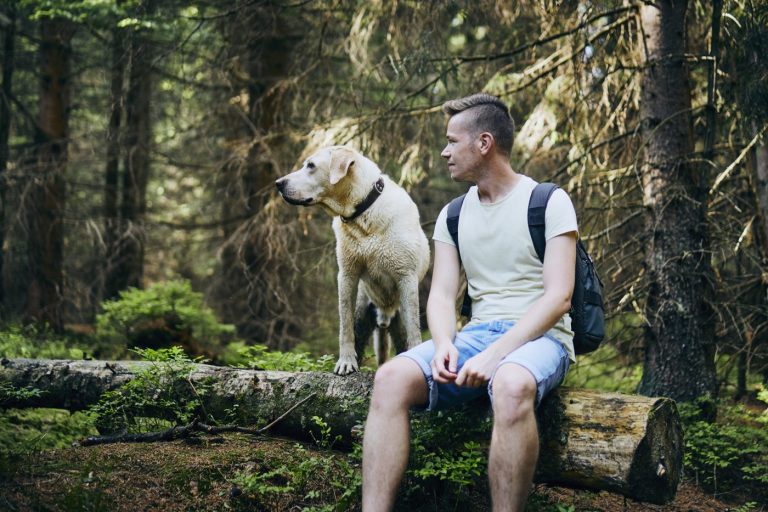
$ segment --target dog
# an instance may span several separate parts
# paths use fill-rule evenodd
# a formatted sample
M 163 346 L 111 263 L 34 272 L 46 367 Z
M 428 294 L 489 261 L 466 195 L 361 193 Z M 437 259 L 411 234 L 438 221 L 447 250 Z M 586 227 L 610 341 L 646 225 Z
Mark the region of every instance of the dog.
M 364 347 L 373 333 L 376 360 L 379 366 L 388 360 L 391 343 L 398 354 L 421 343 L 418 286 L 428 270 L 430 255 L 429 244 L 420 224 L 417 206 L 406 192 L 382 172 L 374 162 L 348 146 L 334 146 L 321 149 L 305 160 L 301 168 L 277 180 L 276 186 L 283 199 L 290 204 L 304 206 L 319 205 L 333 217 L 332 225 L 336 240 L 340 328 L 339 337 L 339 356 L 334 372 L 344 376 L 358 370 Z

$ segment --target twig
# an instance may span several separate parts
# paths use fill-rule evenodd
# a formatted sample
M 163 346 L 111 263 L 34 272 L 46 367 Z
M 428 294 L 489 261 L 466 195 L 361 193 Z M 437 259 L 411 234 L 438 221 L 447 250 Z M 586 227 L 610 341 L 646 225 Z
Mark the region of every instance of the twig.
M 156 442 L 161 441 L 168 441 L 187 437 L 193 433 L 197 427 L 197 420 L 185 426 L 175 426 L 160 432 L 136 434 L 121 433 L 116 435 L 98 436 L 89 437 L 73 444 L 77 446 L 90 446 L 123 442 L 124 443 Z
M 263 433 L 270 428 L 283 419 L 291 412 L 304 403 L 316 395 L 315 391 L 293 406 L 289 409 L 283 414 L 271 423 L 261 429 L 259 429 L 259 433 Z
M 746 156 L 752 148 L 759 140 L 762 135 L 768 128 L 768 124 L 762 128 L 729 166 L 717 176 L 709 192 L 711 194 L 715 193 L 719 186 L 731 173 L 740 163 Z
M 201 432 L 209 434 L 215 434 L 229 432 L 234 432 L 252 435 L 261 435 L 270 429 L 297 408 L 316 396 L 317 392 L 313 392 L 290 408 L 276 419 L 264 427 L 257 429 L 252 429 L 235 425 L 214 426 L 201 423 L 196 419 L 186 426 L 174 426 L 163 431 L 150 433 L 132 434 L 123 433 L 103 436 L 91 436 L 74 443 L 73 446 L 91 446 L 115 443 L 134 443 L 168 441 L 176 440 L 189 437 L 196 432 Z

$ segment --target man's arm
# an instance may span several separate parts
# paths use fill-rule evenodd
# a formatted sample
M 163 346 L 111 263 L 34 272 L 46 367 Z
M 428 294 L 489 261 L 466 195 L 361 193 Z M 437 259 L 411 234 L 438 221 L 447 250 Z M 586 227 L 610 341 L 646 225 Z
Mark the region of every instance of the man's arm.
M 482 385 L 488 382 L 496 365 L 502 358 L 528 341 L 539 338 L 556 324 L 561 317 L 569 311 L 575 278 L 576 232 L 568 232 L 552 238 L 547 243 L 544 261 L 543 278 L 544 294 L 531 306 L 514 326 L 486 350 L 467 361 L 456 379 L 456 384 L 473 387 Z
M 428 324 L 436 350 L 435 356 L 431 362 L 433 377 L 437 382 L 444 383 L 455 380 L 458 354 L 453 342 L 456 332 L 456 301 L 460 284 L 460 266 L 458 252 L 455 246 L 435 240 L 434 260 L 430 292 L 427 305 L 427 316 Z

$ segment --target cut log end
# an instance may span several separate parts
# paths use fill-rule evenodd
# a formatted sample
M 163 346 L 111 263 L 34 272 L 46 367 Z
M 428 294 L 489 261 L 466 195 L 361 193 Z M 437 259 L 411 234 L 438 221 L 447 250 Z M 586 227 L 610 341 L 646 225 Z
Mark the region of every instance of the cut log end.
M 631 497 L 641 497 L 645 500 L 661 504 L 671 501 L 674 497 L 681 477 L 683 450 L 683 430 L 674 400 L 660 398 L 653 405 L 648 416 L 645 435 L 637 448 L 628 478 L 629 487 L 632 491 Z
M 610 490 L 641 501 L 663 504 L 674 498 L 681 475 L 683 433 L 674 401 L 664 398 L 651 399 L 637 396 L 581 390 L 565 390 L 561 388 L 543 402 L 539 412 L 542 456 L 537 469 L 537 481 L 562 484 L 566 486 Z

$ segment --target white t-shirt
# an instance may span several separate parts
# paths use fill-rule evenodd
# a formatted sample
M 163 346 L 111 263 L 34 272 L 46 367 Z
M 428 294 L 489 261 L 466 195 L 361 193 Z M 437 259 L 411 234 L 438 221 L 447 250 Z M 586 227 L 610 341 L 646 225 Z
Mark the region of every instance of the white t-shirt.
M 470 188 L 462 205 L 458 229 L 461 258 L 468 280 L 469 294 L 472 300 L 472 324 L 497 320 L 519 320 L 537 299 L 543 295 L 543 265 L 536 254 L 528 227 L 527 213 L 530 196 L 537 183 L 529 177 L 520 175 L 521 179 L 506 197 L 493 204 L 484 204 L 480 202 L 476 185 Z M 565 190 L 557 189 L 550 198 L 546 209 L 545 224 L 545 240 L 569 232 L 578 231 L 576 215 L 571 201 Z M 548 333 L 563 343 L 571 359 L 575 361 L 569 315 L 565 314 Z M 447 205 L 440 213 L 437 219 L 433 239 L 437 241 L 455 245 L 447 227 Z

